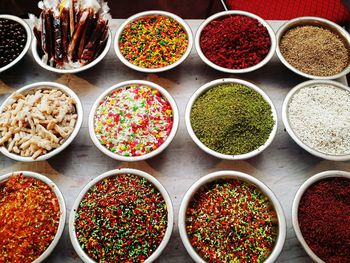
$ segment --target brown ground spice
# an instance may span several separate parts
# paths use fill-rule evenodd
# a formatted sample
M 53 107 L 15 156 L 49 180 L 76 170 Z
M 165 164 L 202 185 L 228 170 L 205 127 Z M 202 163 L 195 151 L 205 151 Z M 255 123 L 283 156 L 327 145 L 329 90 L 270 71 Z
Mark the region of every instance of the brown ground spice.
M 327 29 L 315 26 L 300 26 L 292 29 L 286 32 L 281 41 L 280 46 L 281 53 L 287 61 L 289 63 L 297 69 L 305 73 L 317 76 L 331 76 L 340 73 L 349 64 L 348 51 L 340 37 L 336 34 Z

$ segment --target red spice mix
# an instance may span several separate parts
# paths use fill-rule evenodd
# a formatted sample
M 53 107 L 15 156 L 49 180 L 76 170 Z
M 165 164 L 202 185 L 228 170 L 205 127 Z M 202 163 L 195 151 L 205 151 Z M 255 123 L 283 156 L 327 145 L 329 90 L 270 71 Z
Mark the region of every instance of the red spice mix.
M 325 262 L 332 263 L 349 262 L 350 256 L 350 180 L 345 178 L 328 178 L 317 182 L 309 187 L 302 196 L 299 204 L 298 217 L 300 229 L 305 241 L 314 253 Z
M 247 16 L 237 15 L 229 15 L 215 20 L 206 25 L 203 29 L 200 38 L 200 46 L 204 55 L 213 63 L 219 66 L 230 69 L 242 69 L 251 67 L 261 62 L 268 55 L 271 45 L 271 40 L 267 28 L 261 24 L 258 20 Z
M 31 262 L 38 258 L 47 248 L 51 243 L 55 236 L 58 228 L 60 215 L 60 209 L 57 197 L 50 187 L 45 183 L 37 179 L 30 177 L 26 177 L 21 174 L 12 176 L 4 183 L 0 184 L 0 262 L 15 262 L 22 263 Z

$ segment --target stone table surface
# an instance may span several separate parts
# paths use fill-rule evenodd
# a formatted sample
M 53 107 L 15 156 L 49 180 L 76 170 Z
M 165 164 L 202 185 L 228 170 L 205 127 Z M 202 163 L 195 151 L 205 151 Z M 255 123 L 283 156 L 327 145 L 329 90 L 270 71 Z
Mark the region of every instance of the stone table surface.
M 294 233 L 291 221 L 291 209 L 294 195 L 302 183 L 316 173 L 333 169 L 350 171 L 350 162 L 336 162 L 319 159 L 311 155 L 294 143 L 285 130 L 281 118 L 282 103 L 289 90 L 296 85 L 306 80 L 290 71 L 275 57 L 264 67 L 255 72 L 241 75 L 226 74 L 214 70 L 202 62 L 194 48 L 185 62 L 176 68 L 167 72 L 156 74 L 140 73 L 126 67 L 116 57 L 112 46 L 108 54 L 98 65 L 87 71 L 76 74 L 58 74 L 46 71 L 36 64 L 30 51 L 19 64 L 0 75 L 0 102 L 17 89 L 25 85 L 40 81 L 54 81 L 67 85 L 77 93 L 83 103 L 84 119 L 80 132 L 70 146 L 58 155 L 46 161 L 30 163 L 17 162 L 0 155 L 0 174 L 22 170 L 28 170 L 44 174 L 57 184 L 65 197 L 68 215 L 75 199 L 85 184 L 100 174 L 113 169 L 124 167 L 140 169 L 149 173 L 158 179 L 168 191 L 173 203 L 175 215 L 175 225 L 171 240 L 157 262 L 192 262 L 180 239 L 177 225 L 179 206 L 186 191 L 196 180 L 209 173 L 221 170 L 236 170 L 250 174 L 262 181 L 274 192 L 281 203 L 287 220 L 287 238 L 282 252 L 277 262 L 312 262 L 300 245 Z M 226 77 L 236 77 L 250 81 L 258 85 L 270 96 L 278 112 L 278 132 L 271 146 L 256 157 L 243 161 L 228 161 L 215 158 L 200 150 L 190 138 L 185 128 L 184 113 L 186 105 L 191 95 L 202 85 L 212 80 Z M 180 123 L 178 132 L 172 143 L 164 152 L 150 160 L 132 163 L 115 161 L 101 153 L 92 143 L 88 133 L 87 120 L 90 109 L 94 101 L 104 90 L 117 83 L 134 79 L 140 79 L 154 82 L 166 88 L 176 100 L 180 113 Z M 81 262 L 74 250 L 69 238 L 67 222 L 63 236 L 52 254 L 45 262 Z M 187 20 L 194 34 L 202 20 Z M 111 25 L 113 35 L 123 21 L 115 18 Z M 270 21 L 276 31 L 284 21 Z M 346 82 L 345 77 L 339 81 Z

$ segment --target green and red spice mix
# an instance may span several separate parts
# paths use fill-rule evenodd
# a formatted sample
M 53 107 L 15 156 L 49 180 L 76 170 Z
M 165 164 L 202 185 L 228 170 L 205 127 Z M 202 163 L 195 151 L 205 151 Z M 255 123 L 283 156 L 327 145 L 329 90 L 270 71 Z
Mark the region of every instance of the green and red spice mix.
M 165 234 L 167 227 L 167 207 L 164 199 L 162 195 L 154 185 L 144 178 L 133 174 L 118 174 L 118 175 L 107 177 L 93 186 L 84 196 L 77 210 L 75 221 L 75 229 L 77 238 L 82 248 L 87 254 L 91 258 L 99 262 L 142 262 L 148 258 L 159 246 Z
M 199 96 L 193 104 L 190 116 L 191 125 L 195 134 L 200 141 L 209 148 L 220 153 L 228 155 L 237 155 L 247 153 L 257 149 L 265 143 L 269 137 L 275 123 L 272 114 L 271 106 L 259 93 L 252 89 L 243 85 L 232 83 L 226 83 L 215 86 Z
M 204 185 L 194 196 L 186 212 L 186 230 L 191 244 L 200 256 L 207 262 L 263 262 L 271 253 L 277 240 L 278 230 L 277 215 L 268 197 L 264 194 L 255 186 L 239 179 L 221 179 Z
M 46 250 L 53 240 L 59 227 L 60 209 L 57 197 L 49 185 L 37 179 L 19 174 L 13 175 L 4 183 L 0 184 L 0 262 L 12 262 L 25 263 L 34 261 Z
M 271 39 L 266 27 L 260 23 L 257 19 L 241 15 L 231 15 L 219 18 L 212 21 L 203 28 L 200 37 L 200 46 L 203 53 L 210 61 L 219 66 L 230 69 L 242 69 L 251 67 L 261 62 L 266 57 L 270 50 L 271 44 Z
M 126 25 L 120 36 L 119 43 L 119 48 L 122 55 L 131 63 L 139 67 L 146 68 L 161 68 L 172 64 L 179 60 L 183 56 L 187 49 L 188 45 L 188 36 L 181 24 L 171 17 L 160 15 L 150 15 L 135 20 Z

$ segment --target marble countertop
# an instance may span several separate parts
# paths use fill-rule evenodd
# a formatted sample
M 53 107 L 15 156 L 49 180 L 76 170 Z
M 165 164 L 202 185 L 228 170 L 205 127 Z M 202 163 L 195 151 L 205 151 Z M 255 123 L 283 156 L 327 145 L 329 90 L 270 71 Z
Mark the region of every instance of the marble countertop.
M 11 93 L 22 86 L 39 81 L 54 81 L 67 85 L 77 93 L 83 103 L 84 119 L 81 130 L 71 145 L 58 155 L 46 161 L 30 163 L 17 162 L 0 155 L 0 174 L 22 170 L 28 170 L 44 174 L 57 184 L 65 197 L 68 215 L 75 199 L 84 185 L 97 176 L 109 170 L 124 167 L 140 169 L 149 173 L 158 179 L 168 191 L 173 203 L 175 215 L 175 225 L 172 237 L 166 249 L 156 262 L 193 262 L 181 242 L 177 226 L 179 206 L 186 191 L 194 182 L 204 175 L 218 170 L 236 170 L 250 174 L 262 181 L 274 192 L 281 203 L 287 220 L 287 238 L 282 252 L 277 262 L 311 262 L 297 240 L 292 227 L 291 218 L 292 201 L 297 190 L 304 181 L 314 174 L 331 169 L 350 171 L 350 162 L 334 162 L 320 159 L 311 155 L 294 143 L 285 130 L 281 118 L 282 103 L 289 90 L 296 85 L 306 80 L 290 71 L 275 57 L 264 67 L 255 72 L 241 75 L 227 74 L 215 71 L 202 62 L 194 49 L 186 61 L 178 67 L 170 71 L 157 74 L 148 74 L 137 72 L 126 67 L 119 61 L 111 47 L 109 53 L 98 65 L 87 71 L 77 74 L 58 74 L 46 71 L 37 65 L 30 51 L 18 65 L 0 75 L 0 103 Z M 278 112 L 278 132 L 271 146 L 255 158 L 244 161 L 228 161 L 215 158 L 200 150 L 190 138 L 185 128 L 184 113 L 186 105 L 191 95 L 202 85 L 212 80 L 225 77 L 236 77 L 250 81 L 258 85 L 270 96 Z M 132 163 L 115 161 L 101 153 L 92 143 L 88 133 L 87 120 L 90 109 L 96 98 L 107 88 L 117 83 L 134 79 L 141 79 L 154 82 L 166 88 L 176 100 L 180 113 L 180 123 L 178 133 L 168 148 L 161 154 L 150 160 Z M 69 238 L 67 225 L 63 236 L 52 254 L 45 262 L 81 262 L 74 250 Z M 194 34 L 202 20 L 187 20 Z M 113 33 L 123 20 L 113 20 L 111 27 Z M 283 21 L 270 21 L 276 31 Z M 345 77 L 339 81 L 346 82 Z

